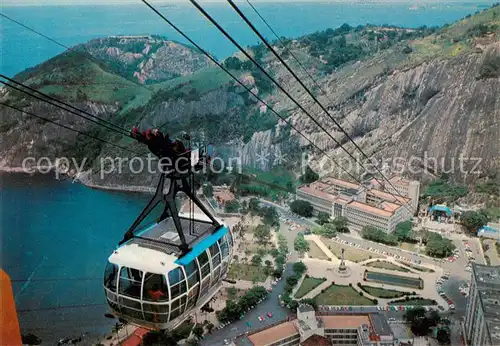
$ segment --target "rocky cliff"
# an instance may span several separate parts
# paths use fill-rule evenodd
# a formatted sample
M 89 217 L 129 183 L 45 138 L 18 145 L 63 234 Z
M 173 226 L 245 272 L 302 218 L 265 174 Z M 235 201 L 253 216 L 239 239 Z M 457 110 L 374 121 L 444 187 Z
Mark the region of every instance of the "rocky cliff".
M 304 80 L 322 103 L 362 149 L 381 169 L 405 167 L 408 175 L 418 176 L 437 175 L 445 171 L 462 183 L 493 174 L 499 170 L 500 133 L 500 51 L 498 20 L 500 8 L 496 7 L 451 26 L 429 31 L 368 27 L 363 29 L 346 27 L 307 36 L 288 43 L 301 58 L 326 94 L 304 76 Z M 308 152 L 311 165 L 323 173 L 339 170 L 330 164 L 322 165 L 323 156 L 296 133 L 221 71 L 211 66 L 194 52 L 174 43 L 161 43 L 158 48 L 140 38 L 135 47 L 132 38 L 112 38 L 93 41 L 87 45 L 90 53 L 99 58 L 106 56 L 107 63 L 96 64 L 103 72 L 123 79 L 124 87 L 133 97 L 119 89 L 111 93 L 112 102 L 104 102 L 86 85 L 77 87 L 81 95 L 62 93 L 53 87 L 49 90 L 126 127 L 141 119 L 142 126 L 163 126 L 171 135 L 186 130 L 196 138 L 214 143 L 218 154 L 225 159 L 237 157 L 243 165 L 268 170 L 278 165 L 299 169 L 301 153 Z M 82 147 L 82 138 L 68 133 L 58 137 L 52 125 L 41 127 L 28 118 L 19 124 L 19 115 L 2 109 L 2 136 L 0 147 L 3 167 L 17 166 L 28 153 L 72 154 Z M 262 74 L 243 60 L 226 65 L 243 81 L 314 143 L 344 164 L 344 168 L 359 176 L 366 174 L 363 170 L 342 160 L 348 156 L 283 94 L 274 89 Z M 254 55 L 348 151 L 362 158 L 345 136 L 291 77 L 281 64 L 261 47 L 253 47 Z M 130 185 L 153 185 L 156 179 L 156 174 L 131 174 L 129 165 L 123 165 L 121 174 L 106 173 L 103 180 L 98 173 L 84 175 L 84 181 L 90 185 L 123 188 Z M 94 167 L 107 156 L 131 156 L 106 145 L 90 148 Z M 46 114 L 45 106 L 22 98 L 26 108 Z M 110 138 L 123 145 L 129 145 L 132 150 L 144 152 L 144 148 L 126 139 Z M 163 82 L 151 85 L 150 91 L 128 84 L 131 78 L 144 83 Z M 103 136 L 107 135 L 74 119 L 61 118 Z M 30 71 L 29 77 L 47 90 L 47 83 L 41 83 L 36 72 Z M 276 45 L 291 66 L 295 66 L 285 48 Z M 18 102 L 19 96 L 3 91 L 3 98 Z M 63 113 L 53 113 L 55 120 Z M 84 150 L 79 155 L 90 154 Z

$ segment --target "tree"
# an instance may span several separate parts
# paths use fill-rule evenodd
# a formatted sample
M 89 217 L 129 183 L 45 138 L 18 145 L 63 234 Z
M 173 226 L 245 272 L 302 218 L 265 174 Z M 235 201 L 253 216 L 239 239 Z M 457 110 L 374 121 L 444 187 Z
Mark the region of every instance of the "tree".
M 303 234 L 301 233 L 299 233 L 295 239 L 294 242 L 294 249 L 301 254 L 305 253 L 305 252 L 309 251 L 309 244 L 305 239 Z
M 281 252 L 281 254 L 287 254 L 288 252 L 288 244 L 287 239 L 283 234 L 279 233 L 278 234 L 278 244 L 279 252 Z
M 321 225 L 322 225 L 326 223 L 330 222 L 330 215 L 328 213 L 324 212 L 319 212 L 317 218 L 317 223 Z
M 413 240 L 412 223 L 411 221 L 405 221 L 397 224 L 395 229 L 393 233 L 398 239 L 400 241 L 404 241 Z
M 192 332 L 198 339 L 201 339 L 204 333 L 204 329 L 202 325 L 201 324 L 197 324 L 197 325 L 193 327 Z
M 336 231 L 336 232 L 343 233 L 349 233 L 348 224 L 348 220 L 347 218 L 342 216 L 337 216 L 332 222 L 333 225 Z
M 300 179 L 303 183 L 308 184 L 318 180 L 319 178 L 319 174 L 318 174 L 312 170 L 309 166 L 306 166 L 304 174 L 300 177 Z
M 437 326 L 440 321 L 441 321 L 441 318 L 438 312 L 434 310 L 430 311 L 428 317 L 430 326 Z
M 307 270 L 307 266 L 301 261 L 297 262 L 296 261 L 293 265 L 293 270 L 296 274 L 301 275 Z
M 450 239 L 444 238 L 439 234 L 434 232 L 427 232 L 423 234 L 422 240 L 426 245 L 426 253 L 430 256 L 440 258 L 449 257 L 453 252 L 456 247 Z
M 194 338 L 191 338 L 187 340 L 187 345 L 192 346 L 196 346 L 200 345 L 200 344 L 199 340 Z
M 230 287 L 227 289 L 228 297 L 231 301 L 232 300 L 236 298 L 237 294 L 237 289 L 234 287 Z
M 266 243 L 270 240 L 271 234 L 269 226 L 260 224 L 256 227 L 254 231 L 254 236 L 260 244 L 261 243 Z
M 262 261 L 262 258 L 258 255 L 254 255 L 251 260 L 253 265 L 256 266 L 260 266 Z
M 389 245 L 397 245 L 398 243 L 397 238 L 393 235 L 388 234 L 383 231 L 372 226 L 364 226 L 362 230 L 362 237 L 365 239 L 371 240 L 377 242 L 383 243 Z
M 337 228 L 334 223 L 327 223 L 322 226 L 323 230 L 323 234 L 325 237 L 332 238 L 336 236 L 337 234 Z
M 209 322 L 206 326 L 208 333 L 211 333 L 214 328 L 215 327 L 213 323 Z
M 281 266 L 285 264 L 286 262 L 286 257 L 281 254 L 276 257 L 275 262 L 277 265 L 281 265 Z
M 300 200 L 294 200 L 290 205 L 290 207 L 291 211 L 301 216 L 306 217 L 311 217 L 313 214 L 313 206 L 308 201 Z
M 233 213 L 237 212 L 240 208 L 240 205 L 238 201 L 236 200 L 230 200 L 232 201 L 227 201 L 225 204 L 225 212 L 229 213 Z
M 448 345 L 451 343 L 450 336 L 450 332 L 449 328 L 441 328 L 437 331 L 437 335 L 436 338 L 440 345 Z
M 276 208 L 271 206 L 272 207 L 261 208 L 259 215 L 263 218 L 262 220 L 264 224 L 271 226 L 279 226 L 279 216 L 277 211 Z
M 42 342 L 42 340 L 37 336 L 31 333 L 27 333 L 29 334 L 22 334 L 22 342 L 23 344 L 32 345 L 40 345 Z
M 434 311 L 427 315 L 425 309 L 422 307 L 416 307 L 412 309 L 405 312 L 404 318 L 410 326 L 413 333 L 419 336 L 424 336 L 428 334 L 430 328 L 436 326 L 440 319 L 439 313 Z
M 272 264 L 273 263 L 269 260 L 265 260 L 265 262 L 264 262 L 266 266 L 266 267 L 270 267 Z
M 472 233 L 476 233 L 479 228 L 487 224 L 488 223 L 487 216 L 482 213 L 481 213 L 474 211 L 465 211 L 461 216 L 461 222 L 464 227 L 470 232 Z
M 241 62 L 239 58 L 235 57 L 228 57 L 228 58 L 224 60 L 224 66 L 228 69 L 239 70 L 241 67 Z
M 212 197 L 213 195 L 213 188 L 212 184 L 208 182 L 203 187 L 203 192 L 206 197 Z
M 251 198 L 249 201 L 248 205 L 248 209 L 249 209 L 251 214 L 253 215 L 257 215 L 259 213 L 260 209 L 260 203 L 258 199 L 256 198 Z
M 278 249 L 274 248 L 269 251 L 269 252 L 272 257 L 275 258 L 280 254 Z

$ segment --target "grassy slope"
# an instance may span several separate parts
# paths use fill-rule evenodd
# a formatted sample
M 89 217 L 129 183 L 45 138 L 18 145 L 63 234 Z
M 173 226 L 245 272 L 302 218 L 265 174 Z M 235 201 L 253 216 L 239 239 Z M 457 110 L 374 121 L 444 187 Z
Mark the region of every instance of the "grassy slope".
M 456 56 L 459 54 L 474 51 L 474 39 L 469 33 L 476 26 L 481 24 L 498 27 L 494 30 L 498 36 L 500 32 L 500 6 L 485 10 L 468 18 L 465 18 L 449 26 L 443 28 L 434 34 L 417 41 L 411 43 L 410 45 L 415 51 L 410 55 L 410 59 L 415 62 L 419 62 L 433 58 L 448 58 Z
M 66 52 L 32 68 L 20 73 L 14 78 L 43 92 L 68 101 L 78 101 L 89 100 L 106 104 L 119 104 L 125 106 L 130 103 L 135 104 L 141 104 L 146 102 L 153 93 L 148 88 L 132 82 L 108 70 L 97 60 L 84 53 L 78 52 Z

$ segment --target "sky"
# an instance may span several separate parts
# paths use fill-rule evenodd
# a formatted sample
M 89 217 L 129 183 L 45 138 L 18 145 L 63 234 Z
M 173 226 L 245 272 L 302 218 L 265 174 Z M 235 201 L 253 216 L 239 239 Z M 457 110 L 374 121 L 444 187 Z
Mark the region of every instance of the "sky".
M 3 6 L 29 6 L 36 5 L 40 6 L 47 5 L 92 5 L 115 4 L 129 4 L 140 3 L 140 0 L 0 0 Z M 326 2 L 324 1 L 333 2 L 382 2 L 386 3 L 395 2 L 399 3 L 404 2 L 419 4 L 420 3 L 444 3 L 463 2 L 466 0 L 439 0 L 441 1 L 433 0 L 254 0 L 251 2 L 288 2 L 292 1 L 301 2 Z M 150 4 L 181 3 L 189 3 L 189 0 L 149 0 Z M 224 2 L 227 0 L 197 0 L 201 3 L 216 2 Z M 244 1 L 242 0 L 235 0 L 236 3 Z M 497 0 L 493 0 L 491 2 L 493 3 Z

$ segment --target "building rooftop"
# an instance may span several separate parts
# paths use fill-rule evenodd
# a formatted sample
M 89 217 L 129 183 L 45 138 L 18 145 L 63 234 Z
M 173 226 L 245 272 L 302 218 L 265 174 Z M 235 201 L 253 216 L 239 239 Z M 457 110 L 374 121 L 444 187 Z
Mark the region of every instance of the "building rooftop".
M 385 201 L 381 203 L 381 209 L 392 213 L 396 211 L 397 209 L 401 208 L 401 205 L 390 202 Z
M 495 289 L 500 291 L 500 266 L 493 266 L 481 265 L 473 262 L 473 270 L 476 281 L 479 289 L 484 288 Z
M 410 180 L 403 178 L 399 176 L 395 176 L 389 179 L 389 180 L 392 184 L 396 184 L 400 185 L 409 186 L 411 182 Z
M 346 315 L 345 314 L 341 315 L 319 316 L 319 317 L 323 322 L 325 329 L 356 329 L 362 325 L 362 324 L 366 324 L 370 325 L 370 321 L 367 315 Z
M 370 189 L 369 192 L 371 194 L 386 201 L 392 202 L 407 203 L 411 201 L 411 199 L 409 198 L 401 197 L 396 194 L 393 194 L 374 189 Z
M 500 344 L 500 266 L 490 266 L 473 263 L 472 267 L 482 308 L 484 315 L 485 322 L 488 328 L 488 332 L 492 344 L 495 345 Z
M 317 197 L 325 200 L 332 201 L 336 198 L 336 196 L 327 192 L 322 191 L 322 190 L 311 187 L 310 187 L 305 186 L 298 189 L 303 192 Z
M 329 185 L 338 185 L 346 188 L 359 189 L 362 187 L 359 184 L 353 183 L 343 180 L 338 179 L 331 177 L 326 177 L 328 178 L 323 178 L 321 181 Z
M 389 217 L 394 213 L 383 209 L 382 209 L 363 203 L 356 201 L 351 201 L 347 206 L 352 207 L 359 210 L 364 211 L 368 213 L 378 215 L 378 216 Z
M 298 333 L 294 323 L 292 321 L 288 321 L 271 327 L 263 330 L 254 334 L 248 335 L 248 339 L 255 345 L 266 345 L 280 340 Z

